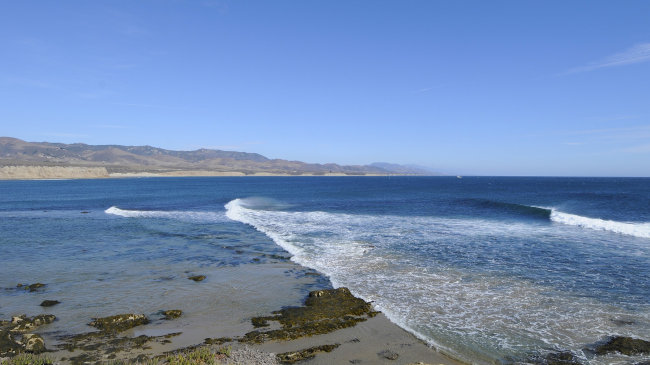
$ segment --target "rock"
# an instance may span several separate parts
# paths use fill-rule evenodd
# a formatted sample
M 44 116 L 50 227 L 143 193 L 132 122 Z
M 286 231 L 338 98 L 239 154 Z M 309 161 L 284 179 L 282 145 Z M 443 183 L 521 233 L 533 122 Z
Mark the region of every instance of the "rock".
M 38 283 L 37 283 L 27 286 L 30 292 L 34 292 L 35 291 L 39 288 L 43 287 L 47 284 Z
M 396 360 L 399 356 L 398 354 L 390 350 L 383 350 L 377 354 L 379 357 L 390 360 Z
M 112 333 L 118 333 L 140 325 L 148 324 L 149 322 L 145 315 L 127 314 L 122 314 L 113 316 L 93 319 L 88 325 L 98 328 L 100 331 Z
M 60 303 L 59 301 L 55 300 L 45 300 L 39 305 L 43 307 L 48 307 L 56 305 Z
M 196 275 L 198 276 L 193 276 L 189 277 L 190 280 L 194 280 L 195 282 L 199 282 L 205 279 L 207 277 L 203 275 Z
M 643 354 L 650 354 L 650 341 L 647 341 L 639 339 L 634 339 L 630 337 L 617 336 L 610 338 L 608 342 L 595 348 L 598 355 L 604 355 L 609 353 L 616 352 L 629 356 Z
M 53 315 L 40 315 L 33 317 L 26 317 L 26 315 L 22 315 L 17 317 L 13 317 L 10 326 L 10 331 L 21 332 L 31 331 L 32 330 L 39 326 L 51 323 L 57 318 Z
M 331 352 L 341 344 L 334 344 L 332 345 L 324 345 L 310 348 L 302 350 L 283 353 L 276 355 L 281 362 L 285 364 L 289 364 L 300 361 L 308 359 L 315 357 L 316 353 L 321 352 Z
M 36 334 L 24 334 L 21 343 L 26 351 L 31 353 L 38 354 L 47 351 L 45 347 L 44 340 L 40 335 Z
M 18 353 L 24 352 L 23 348 L 20 344 L 15 341 L 14 336 L 10 331 L 6 330 L 0 330 L 0 356 L 14 355 Z
M 169 310 L 161 312 L 165 317 L 162 319 L 166 320 L 169 320 L 177 318 L 181 316 L 182 315 L 182 311 L 180 310 Z
M 275 312 L 273 316 L 255 317 L 250 320 L 257 327 L 266 327 L 270 321 L 278 322 L 283 328 L 266 331 L 255 330 L 246 334 L 238 341 L 244 343 L 261 343 L 272 340 L 289 340 L 307 336 L 328 333 L 342 328 L 351 327 L 374 316 L 377 312 L 372 311 L 371 304 L 353 296 L 347 288 L 340 288 L 326 290 L 312 291 L 306 299 L 304 307 L 285 308 Z

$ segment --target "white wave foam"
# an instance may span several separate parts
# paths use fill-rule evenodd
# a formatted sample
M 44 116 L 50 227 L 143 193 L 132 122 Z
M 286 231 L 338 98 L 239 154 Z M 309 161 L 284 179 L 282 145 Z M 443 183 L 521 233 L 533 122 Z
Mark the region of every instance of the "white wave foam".
M 189 222 L 206 223 L 222 222 L 227 220 L 224 212 L 203 212 L 181 211 L 150 211 L 124 210 L 114 206 L 105 210 L 105 213 L 132 218 L 154 218 L 171 219 Z
M 642 238 L 650 238 L 650 224 L 646 223 L 631 223 L 619 222 L 608 220 L 604 220 L 596 218 L 589 218 L 561 212 L 551 208 L 551 214 L 550 219 L 555 222 L 591 229 L 596 230 L 608 231 Z
M 355 215 L 315 212 L 285 212 L 247 209 L 238 198 L 226 204 L 226 217 L 250 225 L 268 236 L 293 255 L 293 261 L 321 272 L 329 277 L 334 287 L 346 286 L 357 296 L 371 302 L 392 321 L 429 342 L 432 346 L 472 363 L 489 363 L 496 358 L 506 358 L 541 349 L 573 349 L 579 354 L 583 347 L 614 333 L 646 339 L 650 313 L 633 311 L 586 297 L 565 292 L 559 292 L 548 286 L 489 271 L 477 272 L 460 269 L 438 261 L 427 260 L 427 249 L 433 245 L 442 245 L 449 250 L 472 255 L 474 243 L 499 238 L 505 241 L 538 235 L 546 237 L 564 233 L 556 227 L 518 222 L 505 222 L 446 218 Z M 628 318 L 644 325 L 619 328 L 612 318 Z M 599 360 L 590 360 L 590 364 L 597 364 Z

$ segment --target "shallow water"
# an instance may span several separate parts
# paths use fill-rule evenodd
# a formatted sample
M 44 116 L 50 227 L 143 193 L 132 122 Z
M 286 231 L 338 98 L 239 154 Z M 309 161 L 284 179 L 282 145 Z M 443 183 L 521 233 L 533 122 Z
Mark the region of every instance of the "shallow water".
M 438 348 L 466 360 L 479 363 L 503 363 L 550 351 L 569 350 L 590 364 L 637 362 L 642 358 L 596 357 L 583 349 L 614 334 L 650 339 L 650 179 L 536 178 L 360 177 L 330 177 L 254 178 L 196 178 L 0 182 L 0 287 L 9 288 L 19 283 L 47 282 L 46 290 L 36 293 L 14 290 L 0 291 L 0 315 L 53 313 L 61 319 L 47 330 L 83 332 L 90 317 L 130 312 L 153 314 L 162 309 L 181 309 L 188 314 L 182 320 L 200 319 L 207 331 L 217 323 L 241 331 L 248 330 L 250 316 L 267 313 L 286 305 L 298 305 L 309 290 L 330 285 L 329 281 L 306 273 L 297 263 L 327 275 L 334 286 L 348 286 L 354 294 L 373 301 L 388 317 Z M 57 299 L 63 303 L 44 312 L 38 305 L 44 299 Z M 197 284 L 186 277 L 199 273 L 209 278 Z

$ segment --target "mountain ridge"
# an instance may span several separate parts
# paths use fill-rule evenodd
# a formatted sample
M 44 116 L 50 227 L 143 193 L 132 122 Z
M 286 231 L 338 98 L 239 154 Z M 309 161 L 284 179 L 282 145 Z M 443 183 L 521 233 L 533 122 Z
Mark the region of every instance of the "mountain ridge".
M 369 165 L 341 165 L 333 163 L 319 164 L 279 159 L 270 159 L 258 153 L 216 150 L 204 148 L 192 151 L 178 151 L 149 146 L 93 145 L 81 143 L 70 144 L 46 142 L 29 142 L 11 137 L 0 137 L 0 165 L 86 166 L 91 167 L 105 167 L 109 173 L 165 172 L 169 173 L 183 171 L 240 172 L 244 174 L 268 173 L 273 174 L 328 174 L 335 173 L 351 175 L 382 174 L 433 175 L 437 174 L 426 170 L 396 164 L 376 163 Z

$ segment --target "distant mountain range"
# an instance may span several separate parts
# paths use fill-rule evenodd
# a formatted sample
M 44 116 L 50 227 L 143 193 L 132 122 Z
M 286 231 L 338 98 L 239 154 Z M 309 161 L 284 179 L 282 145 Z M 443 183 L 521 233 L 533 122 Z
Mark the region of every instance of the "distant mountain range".
M 176 151 L 147 146 L 95 145 L 89 145 L 81 143 L 70 144 L 42 142 L 29 142 L 9 137 L 0 137 L 0 165 L 87 166 L 105 167 L 109 173 L 150 172 L 158 172 L 192 170 L 223 172 L 241 172 L 246 174 L 265 173 L 292 174 L 312 174 L 341 173 L 351 175 L 380 174 L 441 175 L 421 166 L 378 163 L 367 165 L 312 164 L 299 161 L 291 161 L 280 159 L 271 159 L 256 153 L 201 149 L 193 151 Z

